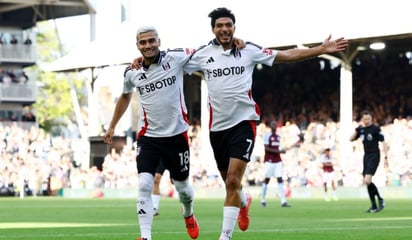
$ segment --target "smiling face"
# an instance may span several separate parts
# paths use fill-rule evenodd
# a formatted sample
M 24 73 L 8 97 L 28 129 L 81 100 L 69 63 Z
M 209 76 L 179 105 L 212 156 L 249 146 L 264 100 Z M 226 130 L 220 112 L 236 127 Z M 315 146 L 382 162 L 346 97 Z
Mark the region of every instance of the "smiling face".
M 233 36 L 235 31 L 235 27 L 233 22 L 231 18 L 227 17 L 222 17 L 217 19 L 216 18 L 215 24 L 212 30 L 215 35 L 217 41 L 222 45 L 225 50 L 233 48 L 232 47 L 233 43 Z
M 150 31 L 150 32 L 141 33 L 137 36 L 137 40 L 136 44 L 138 49 L 141 53 L 144 58 L 145 63 L 147 64 L 151 64 L 160 51 L 159 48 L 160 44 L 160 40 L 155 32 Z

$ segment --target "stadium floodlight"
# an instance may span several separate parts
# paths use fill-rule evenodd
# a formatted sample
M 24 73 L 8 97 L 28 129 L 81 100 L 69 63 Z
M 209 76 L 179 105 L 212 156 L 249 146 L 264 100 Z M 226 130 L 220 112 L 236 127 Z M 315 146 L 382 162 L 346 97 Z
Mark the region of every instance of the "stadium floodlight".
M 370 49 L 375 50 L 383 50 L 385 47 L 385 43 L 381 42 L 375 42 L 373 43 L 372 43 L 369 45 Z
M 361 45 L 357 47 L 356 50 L 359 51 L 366 51 L 367 48 L 364 46 Z

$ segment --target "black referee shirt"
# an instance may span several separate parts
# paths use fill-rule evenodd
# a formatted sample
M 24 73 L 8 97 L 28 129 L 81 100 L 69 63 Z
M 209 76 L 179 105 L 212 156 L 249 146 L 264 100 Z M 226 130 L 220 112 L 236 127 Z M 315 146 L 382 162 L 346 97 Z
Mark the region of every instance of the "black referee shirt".
M 384 136 L 381 131 L 380 127 L 379 127 L 375 125 L 371 125 L 367 127 L 362 127 L 358 128 L 356 132 L 357 132 L 356 138 L 360 138 L 362 140 L 364 148 L 364 152 L 367 153 L 375 152 L 379 151 L 379 141 L 384 141 Z

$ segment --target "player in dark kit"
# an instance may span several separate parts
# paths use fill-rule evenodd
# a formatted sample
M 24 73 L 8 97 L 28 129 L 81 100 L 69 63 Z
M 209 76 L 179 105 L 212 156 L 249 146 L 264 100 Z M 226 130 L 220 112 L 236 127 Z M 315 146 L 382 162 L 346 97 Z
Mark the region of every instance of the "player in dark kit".
M 379 126 L 373 124 L 372 119 L 372 114 L 368 111 L 363 111 L 361 114 L 361 124 L 355 129 L 355 133 L 351 136 L 350 140 L 353 141 L 357 140 L 359 138 L 362 140 L 364 148 L 363 166 L 363 170 L 364 182 L 366 184 L 369 196 L 371 203 L 371 207 L 367 211 L 367 213 L 373 213 L 381 211 L 385 206 L 385 201 L 381 196 L 376 186 L 372 181 L 372 177 L 375 173 L 379 165 L 380 159 L 380 155 L 379 142 L 384 142 L 384 137 Z M 386 154 L 387 150 L 386 145 L 383 143 L 384 150 L 386 159 Z M 376 200 L 377 196 L 379 204 L 377 207 Z

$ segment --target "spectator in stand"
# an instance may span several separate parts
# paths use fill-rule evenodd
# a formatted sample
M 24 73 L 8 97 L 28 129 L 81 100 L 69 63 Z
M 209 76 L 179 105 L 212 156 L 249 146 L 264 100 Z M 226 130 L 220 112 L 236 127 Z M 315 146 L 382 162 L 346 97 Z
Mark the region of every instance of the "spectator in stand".
M 14 34 L 13 34 L 10 41 L 10 44 L 14 45 L 18 44 L 18 40 Z
M 29 58 L 29 60 L 32 56 L 32 41 L 29 36 L 28 34 L 27 37 L 25 41 L 24 40 L 25 49 L 24 54 L 25 52 L 25 58 Z
M 32 43 L 32 41 L 28 35 L 26 39 L 24 42 L 25 45 L 31 45 Z
M 35 116 L 32 112 L 29 107 L 25 107 L 24 110 L 23 116 L 22 117 L 22 121 L 33 122 L 37 121 Z
M 13 79 L 12 81 L 12 77 L 11 75 L 8 71 L 4 71 L 3 69 L 1 76 L 1 80 L 0 82 L 7 84 L 12 83 Z

